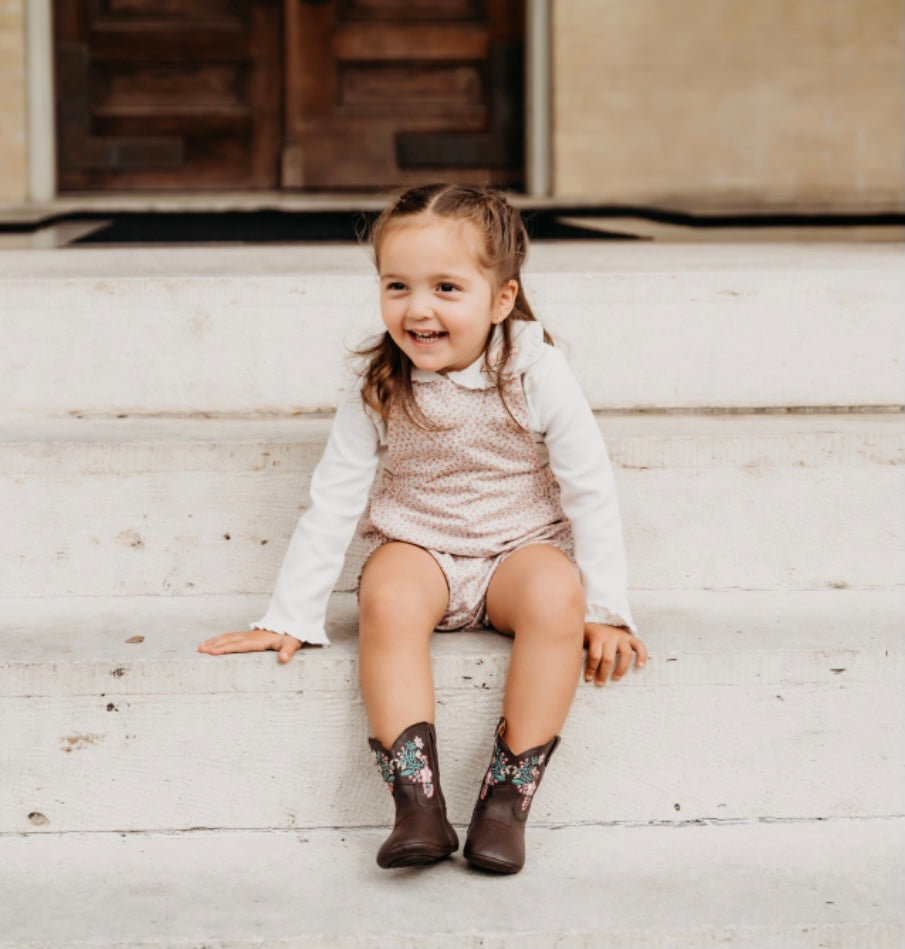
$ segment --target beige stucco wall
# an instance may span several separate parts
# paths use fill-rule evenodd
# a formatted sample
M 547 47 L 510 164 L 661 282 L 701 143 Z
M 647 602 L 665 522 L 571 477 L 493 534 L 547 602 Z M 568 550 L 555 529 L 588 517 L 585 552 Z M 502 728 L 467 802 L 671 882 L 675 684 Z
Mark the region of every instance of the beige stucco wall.
M 25 0 L 0 0 L 0 201 L 11 203 L 24 201 L 27 195 L 27 151 L 25 48 Z
M 894 0 L 553 0 L 553 180 L 555 195 L 693 208 L 800 208 L 854 210 L 900 210 L 905 205 L 905 3 Z

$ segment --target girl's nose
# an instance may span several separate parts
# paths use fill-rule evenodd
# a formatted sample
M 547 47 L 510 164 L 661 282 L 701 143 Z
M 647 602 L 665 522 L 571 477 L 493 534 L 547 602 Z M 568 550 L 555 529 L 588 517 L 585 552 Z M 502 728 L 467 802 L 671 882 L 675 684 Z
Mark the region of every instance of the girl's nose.
M 422 294 L 413 294 L 409 300 L 409 314 L 412 318 L 421 319 L 426 319 L 431 318 L 434 314 L 433 303 L 429 296 Z

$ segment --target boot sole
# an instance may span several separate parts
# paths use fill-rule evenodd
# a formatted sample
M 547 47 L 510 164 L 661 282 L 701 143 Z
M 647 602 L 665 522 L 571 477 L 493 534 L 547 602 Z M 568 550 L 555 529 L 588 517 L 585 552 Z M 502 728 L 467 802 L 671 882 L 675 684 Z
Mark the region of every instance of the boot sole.
M 473 867 L 500 875 L 509 875 L 517 873 L 522 869 L 522 865 L 516 865 L 496 860 L 492 858 L 465 852 L 464 855 L 469 864 Z
M 454 853 L 457 847 L 452 848 L 432 849 L 419 848 L 408 851 L 403 850 L 383 859 L 377 861 L 379 866 L 384 869 L 392 869 L 426 865 L 446 859 Z

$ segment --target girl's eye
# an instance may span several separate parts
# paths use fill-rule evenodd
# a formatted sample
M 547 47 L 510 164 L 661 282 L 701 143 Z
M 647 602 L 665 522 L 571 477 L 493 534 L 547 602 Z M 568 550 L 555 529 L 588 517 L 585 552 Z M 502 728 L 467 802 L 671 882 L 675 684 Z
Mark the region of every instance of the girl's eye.
M 454 284 L 450 283 L 441 283 L 438 287 L 439 290 L 444 293 L 449 293 L 454 292 L 457 288 Z
M 386 289 L 390 291 L 399 291 L 405 289 L 405 286 L 402 282 L 394 281 L 386 284 Z

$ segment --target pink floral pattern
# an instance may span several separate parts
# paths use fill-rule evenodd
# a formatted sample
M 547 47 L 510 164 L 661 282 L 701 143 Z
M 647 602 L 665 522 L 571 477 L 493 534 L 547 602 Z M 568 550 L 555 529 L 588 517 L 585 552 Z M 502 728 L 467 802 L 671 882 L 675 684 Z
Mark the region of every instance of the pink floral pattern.
M 531 800 L 537 789 L 546 755 L 542 753 L 517 759 L 515 764 L 510 764 L 510 760 L 501 746 L 497 744 L 480 793 L 480 799 L 484 800 L 492 787 L 510 782 L 522 797 L 521 810 L 526 812 L 530 805 Z
M 396 776 L 421 785 L 426 798 L 431 798 L 434 792 L 433 777 L 427 758 L 423 751 L 424 741 L 419 736 L 407 741 L 396 749 L 395 754 L 389 755 L 384 750 L 374 749 L 375 757 L 382 776 L 391 794 Z
M 505 386 L 506 408 L 495 389 L 469 389 L 441 376 L 432 381 L 416 384 L 417 401 L 425 414 L 443 428 L 429 432 L 417 426 L 400 410 L 392 412 L 387 425 L 387 453 L 381 477 L 371 496 L 366 528 L 391 538 L 459 556 L 492 557 L 505 551 L 520 537 L 563 520 L 559 486 L 548 465 L 541 465 L 532 432 L 528 428 L 528 408 L 519 378 Z
M 414 384 L 418 402 L 425 414 L 443 428 L 426 432 L 399 410 L 392 413 L 387 424 L 387 449 L 385 462 L 361 525 L 368 555 L 388 539 L 408 542 L 433 553 L 445 575 L 450 589 L 450 609 L 438 626 L 442 629 L 475 629 L 487 624 L 483 606 L 486 589 L 500 559 L 531 543 L 552 543 L 573 558 L 574 546 L 571 528 L 561 508 L 559 485 L 548 464 L 542 464 L 529 423 L 528 407 L 520 376 L 508 381 L 504 387 L 505 405 L 494 388 L 469 388 L 443 376 Z

